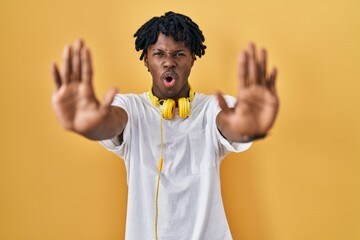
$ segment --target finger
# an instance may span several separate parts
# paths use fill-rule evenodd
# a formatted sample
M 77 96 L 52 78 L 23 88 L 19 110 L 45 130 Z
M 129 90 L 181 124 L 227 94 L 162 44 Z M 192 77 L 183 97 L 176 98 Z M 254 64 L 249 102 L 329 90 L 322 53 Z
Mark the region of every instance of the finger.
M 277 74 L 277 69 L 275 68 L 273 68 L 269 78 L 268 81 L 268 85 L 270 89 L 274 92 L 276 91 L 276 85 L 275 87 L 277 75 L 278 73 Z
M 72 60 L 73 78 L 76 81 L 80 81 L 81 79 L 81 50 L 83 46 L 83 42 L 81 39 L 77 39 L 74 43 L 74 51 Z
M 72 51 L 70 46 L 68 45 L 67 44 L 64 48 L 63 53 L 63 59 L 61 73 L 64 85 L 70 82 L 71 80 L 70 76 L 71 74 L 71 51 Z
M 256 54 L 256 48 L 254 44 L 252 43 L 250 43 L 248 47 L 249 57 L 248 72 L 249 70 L 249 84 L 252 85 L 256 84 L 257 82 L 258 74 L 258 70 Z
M 52 77 L 54 81 L 55 87 L 57 89 L 59 89 L 61 85 L 61 77 L 58 69 L 55 63 L 51 63 L 51 71 Z
M 118 92 L 116 88 L 112 88 L 114 89 L 110 89 L 105 95 L 101 104 L 103 108 L 107 109 L 108 108 L 111 106 L 111 102 L 112 103 L 114 98 L 117 93 Z
M 222 109 L 220 110 L 227 111 L 229 110 L 229 108 L 227 104 L 226 101 L 223 96 L 221 92 L 216 92 L 216 96 L 220 107 Z
M 91 83 L 92 81 L 93 70 L 92 65 L 90 50 L 87 48 L 83 48 L 81 51 L 81 63 L 82 61 L 81 68 L 81 80 L 85 82 L 86 83 Z
M 259 66 L 260 74 L 259 78 L 259 82 L 262 84 L 264 84 L 266 79 L 267 60 L 267 53 L 265 49 L 261 49 L 260 53 Z
M 239 88 L 242 89 L 248 85 L 248 55 L 245 50 L 239 54 L 238 63 L 238 74 Z

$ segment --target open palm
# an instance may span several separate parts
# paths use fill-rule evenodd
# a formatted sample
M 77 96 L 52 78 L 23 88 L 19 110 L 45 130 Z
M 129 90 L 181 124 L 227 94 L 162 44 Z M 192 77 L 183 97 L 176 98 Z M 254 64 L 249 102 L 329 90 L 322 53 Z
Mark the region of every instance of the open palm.
M 82 40 L 76 40 L 73 47 L 69 46 L 64 47 L 61 74 L 56 64 L 52 64 L 52 73 L 55 84 L 55 89 L 52 98 L 52 103 L 53 109 L 61 125 L 67 129 L 79 133 L 84 133 L 90 131 L 95 128 L 106 118 L 110 111 L 110 105 L 116 92 L 115 90 L 110 90 L 105 96 L 104 100 L 100 103 L 95 96 L 92 84 L 92 79 L 93 71 L 89 49 L 85 48 Z
M 267 63 L 267 55 L 265 49 L 261 49 L 259 58 L 258 58 L 255 45 L 251 43 L 246 50 L 241 53 L 239 57 L 238 67 L 239 71 L 238 75 L 239 87 L 237 97 L 237 102 L 234 108 L 229 108 L 220 92 L 217 96 L 222 112 L 221 121 L 226 123 L 227 126 L 224 133 L 228 138 L 235 140 L 239 140 L 238 136 L 257 136 L 266 134 L 274 124 L 278 112 L 279 102 L 275 87 L 275 83 L 277 71 L 274 67 L 269 75 L 266 73 Z

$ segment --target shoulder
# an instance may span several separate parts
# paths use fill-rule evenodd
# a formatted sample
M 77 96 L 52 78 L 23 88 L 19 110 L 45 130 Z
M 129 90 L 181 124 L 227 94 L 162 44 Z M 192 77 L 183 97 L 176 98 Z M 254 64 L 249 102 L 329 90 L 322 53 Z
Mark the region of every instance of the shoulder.
M 127 101 L 132 100 L 141 100 L 145 98 L 146 98 L 147 93 L 146 95 L 146 93 L 136 94 L 132 93 L 129 93 L 125 94 L 117 94 L 115 95 L 115 99 L 120 99 L 129 100 Z
M 143 93 L 139 94 L 127 93 L 129 94 L 116 94 L 113 101 L 113 105 L 117 106 L 126 107 L 128 106 L 129 107 L 136 105 L 138 106 L 150 103 L 147 97 L 147 93 Z
M 200 105 L 207 104 L 213 101 L 214 101 L 215 97 L 216 96 L 211 95 L 207 95 L 203 93 L 196 92 L 194 97 L 193 104 L 196 105 Z
M 193 103 L 193 107 L 200 107 L 202 108 L 206 106 L 207 107 L 214 107 L 218 106 L 218 102 L 216 96 L 212 95 L 207 95 L 203 93 L 198 93 L 198 91 L 195 95 L 195 97 Z M 223 95 L 226 101 L 230 107 L 234 106 L 236 102 L 236 98 L 232 96 L 228 95 Z

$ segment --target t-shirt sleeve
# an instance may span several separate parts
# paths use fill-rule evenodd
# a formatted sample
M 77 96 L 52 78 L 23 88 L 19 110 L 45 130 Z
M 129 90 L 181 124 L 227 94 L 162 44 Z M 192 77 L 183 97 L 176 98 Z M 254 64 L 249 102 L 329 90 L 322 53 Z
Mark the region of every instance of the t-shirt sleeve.
M 230 142 L 222 135 L 217 127 L 216 122 L 216 116 L 220 113 L 221 109 L 216 99 L 215 98 L 216 103 L 215 114 L 215 128 L 217 140 L 220 146 L 219 147 L 219 152 L 220 158 L 222 158 L 227 154 L 230 152 L 235 152 L 237 153 L 248 150 L 252 144 L 252 142 L 245 143 L 231 142 Z M 234 107 L 236 103 L 236 98 L 226 95 L 224 97 L 229 107 Z
M 114 99 L 112 103 L 112 106 L 120 107 L 124 109 L 127 113 L 128 117 L 128 121 L 123 131 L 123 140 L 120 144 L 118 137 L 119 136 L 117 136 L 113 138 L 99 141 L 100 144 L 102 145 L 108 150 L 113 152 L 119 156 L 124 159 L 125 155 L 128 150 L 128 144 L 130 140 L 131 135 L 130 131 L 131 131 L 130 125 L 131 127 L 131 110 L 129 100 L 127 96 L 121 94 L 117 94 Z

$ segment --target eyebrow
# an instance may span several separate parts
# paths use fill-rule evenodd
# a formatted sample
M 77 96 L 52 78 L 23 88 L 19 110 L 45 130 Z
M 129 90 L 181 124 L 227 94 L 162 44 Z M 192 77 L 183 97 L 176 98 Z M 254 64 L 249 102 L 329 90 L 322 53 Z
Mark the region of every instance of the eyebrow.
M 182 52 L 186 52 L 186 50 L 184 49 L 178 49 L 180 50 L 176 50 L 172 52 L 169 53 L 177 53 Z M 153 49 L 153 52 L 157 51 L 162 52 L 167 52 L 161 49 Z

